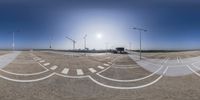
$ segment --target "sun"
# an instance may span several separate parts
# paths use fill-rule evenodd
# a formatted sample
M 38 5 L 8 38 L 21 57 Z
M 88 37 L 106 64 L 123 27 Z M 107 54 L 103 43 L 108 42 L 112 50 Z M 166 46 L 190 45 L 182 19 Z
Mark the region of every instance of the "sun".
M 96 36 L 99 40 L 100 39 L 102 38 L 102 34 L 101 33 L 97 33 Z

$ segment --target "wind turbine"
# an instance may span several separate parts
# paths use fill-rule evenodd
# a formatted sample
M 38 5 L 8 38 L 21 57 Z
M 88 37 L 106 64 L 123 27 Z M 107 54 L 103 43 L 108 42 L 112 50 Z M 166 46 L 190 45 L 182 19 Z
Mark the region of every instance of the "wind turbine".
M 73 50 L 75 50 L 75 47 L 76 41 L 66 36 L 66 38 L 70 40 L 71 42 L 72 40 L 73 46 Z
M 86 42 L 87 34 L 83 37 L 84 41 L 84 45 L 85 51 L 87 49 L 86 44 Z
M 52 49 L 52 43 L 53 37 L 51 37 L 50 40 L 50 44 L 49 49 Z

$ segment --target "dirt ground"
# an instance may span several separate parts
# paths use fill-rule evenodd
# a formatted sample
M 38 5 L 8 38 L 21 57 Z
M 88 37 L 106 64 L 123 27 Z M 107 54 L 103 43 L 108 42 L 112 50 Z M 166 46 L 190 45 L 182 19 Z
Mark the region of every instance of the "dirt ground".
M 172 77 L 163 75 L 158 81 L 156 81 L 161 75 L 154 74 L 146 70 L 139 65 L 134 61 L 127 55 L 113 54 L 91 55 L 92 54 L 75 56 L 71 55 L 67 55 L 60 53 L 45 52 L 35 51 L 23 51 L 18 55 L 16 59 L 2 69 L 3 70 L 14 73 L 12 74 L 0 71 L 0 75 L 5 77 L 0 77 L 0 100 L 199 100 L 200 98 L 200 77 L 194 73 L 189 75 Z M 159 53 L 142 53 L 143 57 L 154 59 L 160 59 L 162 60 L 168 57 L 172 60 L 178 57 L 185 58 L 196 57 L 200 56 L 200 51 L 191 51 L 189 52 L 181 52 Z M 111 87 L 112 86 L 138 86 L 152 82 L 155 81 L 155 83 L 150 85 L 139 88 L 133 89 L 115 89 Z M 124 80 L 133 80 L 143 78 L 151 74 L 153 76 L 141 81 L 143 82 L 132 81 L 129 83 L 124 82 Z M 109 88 L 101 84 L 106 84 L 111 85 Z M 101 76 L 107 77 L 109 79 L 101 79 Z M 95 79 L 101 83 L 96 82 L 91 79 Z M 158 64 L 156 67 L 159 68 L 162 66 Z M 167 66 L 167 62 L 163 67 Z M 21 81 L 24 79 L 29 81 Z M 44 78 L 44 77 L 49 75 L 49 77 Z M 55 75 L 50 75 L 53 73 Z M 200 73 L 198 70 L 197 73 Z M 108 80 L 112 79 L 113 81 Z
M 0 50 L 0 55 L 2 55 L 10 53 L 12 51 L 6 51 Z

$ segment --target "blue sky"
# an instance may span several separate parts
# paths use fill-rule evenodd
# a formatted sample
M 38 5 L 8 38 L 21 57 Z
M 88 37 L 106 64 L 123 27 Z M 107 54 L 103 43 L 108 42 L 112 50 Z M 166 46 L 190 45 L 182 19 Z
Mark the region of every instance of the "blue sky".
M 49 47 L 50 39 L 52 42 L 52 47 L 55 49 L 72 49 L 72 45 L 71 41 L 67 40 L 65 36 L 71 37 L 77 41 L 76 46 L 77 49 L 82 49 L 84 46 L 83 41 L 83 36 L 87 33 L 87 47 L 91 49 L 98 49 L 113 48 L 119 46 L 123 46 L 130 49 L 130 43 L 132 49 L 139 49 L 139 31 L 131 30 L 130 27 L 139 27 L 147 29 L 148 31 L 142 34 L 142 41 L 143 49 L 199 49 L 200 37 L 200 2 L 197 0 L 130 0 L 33 0 L 0 0 L 0 48 L 12 48 L 12 33 L 15 32 L 15 44 L 16 48 L 40 48 L 44 49 Z M 97 34 L 101 34 L 103 38 L 97 38 Z

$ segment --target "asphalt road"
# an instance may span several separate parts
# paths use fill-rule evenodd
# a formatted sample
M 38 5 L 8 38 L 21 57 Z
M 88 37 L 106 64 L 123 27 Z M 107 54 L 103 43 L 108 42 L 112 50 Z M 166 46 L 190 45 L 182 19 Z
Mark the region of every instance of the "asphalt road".
M 0 71 L 0 99 L 3 100 L 199 100 L 200 98 L 200 83 L 199 85 L 200 79 L 199 69 L 200 63 L 199 61 L 200 57 L 191 55 L 183 55 L 183 53 L 174 55 L 167 56 L 166 54 L 160 55 L 151 59 L 149 58 L 153 55 L 144 56 L 142 61 L 139 61 L 137 55 L 112 55 L 114 54 L 90 55 L 92 54 L 86 56 L 81 54 L 75 55 L 50 52 L 22 51 L 24 52 L 5 53 L 2 56 L 7 63 L 0 62 L 2 68 Z

